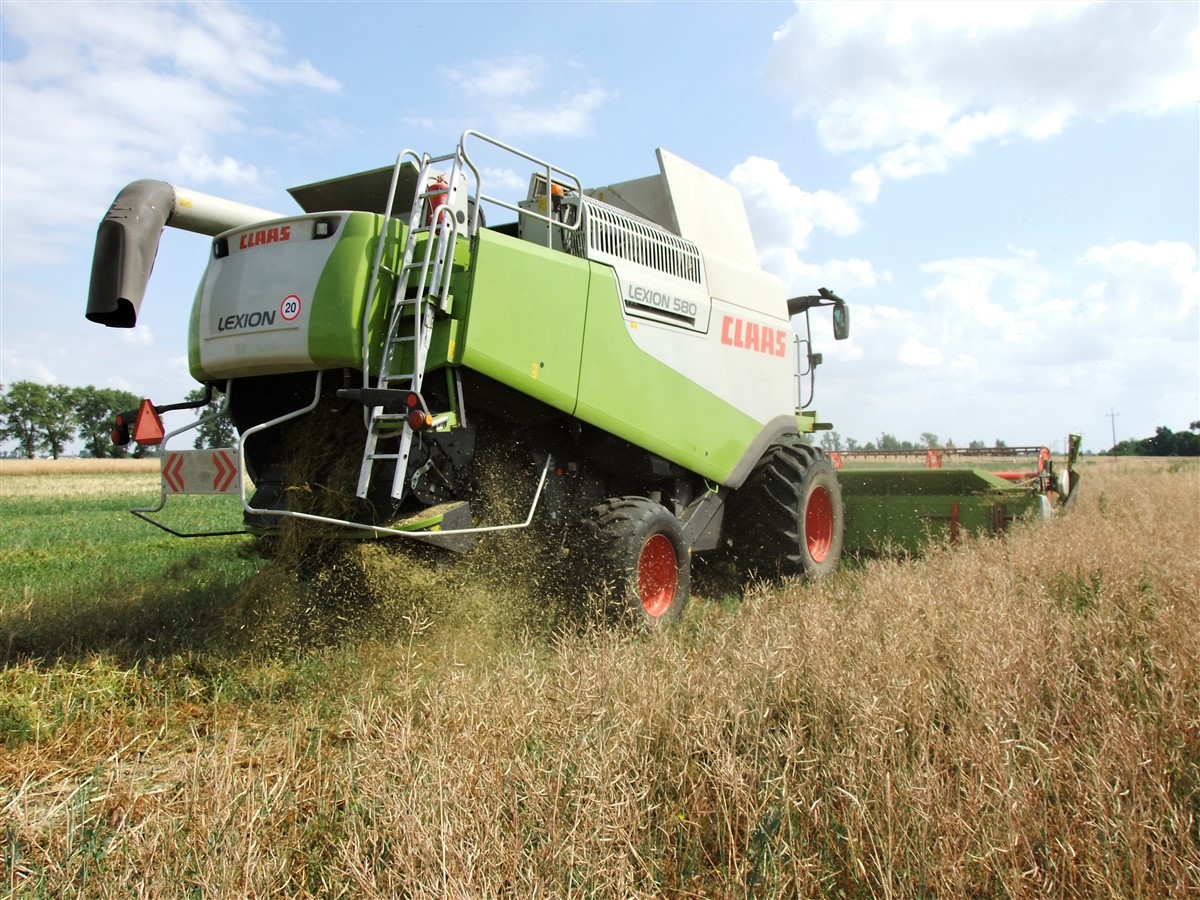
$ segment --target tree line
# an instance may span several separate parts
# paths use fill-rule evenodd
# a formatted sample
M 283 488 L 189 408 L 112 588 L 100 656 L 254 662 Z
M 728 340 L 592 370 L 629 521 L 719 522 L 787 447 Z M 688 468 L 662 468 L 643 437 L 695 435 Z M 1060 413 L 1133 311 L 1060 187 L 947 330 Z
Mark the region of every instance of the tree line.
M 827 451 L 838 451 L 853 452 L 857 450 L 872 451 L 878 450 L 903 452 L 907 451 L 916 452 L 932 449 L 953 449 L 957 447 L 953 439 L 941 440 L 937 434 L 930 432 L 922 432 L 919 442 L 898 439 L 894 435 L 884 432 L 875 440 L 861 444 L 854 438 L 844 438 L 836 431 L 827 431 L 821 433 L 820 446 Z M 966 446 L 970 449 L 987 449 L 989 445 L 981 440 L 973 440 Z M 1007 443 L 997 438 L 991 448 L 999 450 L 1007 449 Z
M 1190 423 L 1188 431 L 1174 432 L 1166 426 L 1157 426 L 1155 436 L 1139 439 L 1128 439 L 1117 444 L 1109 451 L 1109 455 L 1126 456 L 1130 455 L 1147 456 L 1200 456 L 1200 420 Z
M 116 415 L 138 409 L 140 398 L 128 391 L 106 388 L 49 385 L 19 380 L 0 393 L 0 442 L 15 441 L 19 455 L 32 459 L 41 452 L 58 459 L 75 439 L 83 443 L 83 455 L 99 458 L 116 458 L 147 455 L 155 450 L 137 445 L 115 446 L 110 437 Z M 1162 425 L 1152 437 L 1122 441 L 1107 452 L 1112 455 L 1175 456 L 1200 456 L 1200 432 L 1200 420 L 1191 423 L 1188 430 L 1177 433 Z M 928 449 L 955 448 L 954 440 L 941 441 L 936 433 L 922 432 L 919 442 L 901 440 L 886 432 L 862 445 L 855 438 L 844 438 L 836 431 L 821 432 L 820 446 L 827 451 L 883 450 L 917 452 Z M 198 449 L 231 446 L 235 436 L 232 422 L 224 414 L 200 425 L 192 444 Z M 186 395 L 187 402 L 201 402 L 205 394 L 199 387 Z M 971 449 L 987 449 L 987 443 L 973 439 L 967 446 Z M 991 448 L 1005 450 L 1006 443 L 997 438 Z M 219 409 L 219 398 L 215 398 L 208 411 Z
M 0 395 L 0 442 L 14 442 L 19 455 L 29 459 L 44 454 L 57 460 L 75 440 L 83 443 L 82 455 L 100 458 L 138 457 L 154 453 L 155 449 L 133 444 L 126 446 L 115 445 L 110 437 L 117 414 L 136 410 L 142 399 L 129 391 L 91 386 L 75 387 L 20 381 L 8 386 Z M 196 448 L 231 446 L 235 430 L 226 415 L 201 425 L 193 442 Z M 186 399 L 191 402 L 203 401 L 205 391 L 197 389 L 190 392 Z M 212 412 L 219 407 L 214 401 Z
M 1110 455 L 1167 456 L 1200 456 L 1200 419 L 1190 423 L 1188 431 L 1174 432 L 1166 426 L 1157 426 L 1155 436 L 1139 439 L 1128 439 L 1117 444 L 1106 453 Z M 957 446 L 951 438 L 942 443 L 936 434 L 929 432 L 922 433 L 920 442 L 898 440 L 895 436 L 884 432 L 878 439 L 861 444 L 853 438 L 844 438 L 835 431 L 822 432 L 819 442 L 821 447 L 827 451 L 839 451 L 874 450 L 918 452 L 929 449 L 952 449 Z M 987 449 L 988 445 L 979 440 L 973 440 L 967 445 L 969 449 Z M 1007 449 L 1007 444 L 998 438 L 990 448 L 1000 451 Z

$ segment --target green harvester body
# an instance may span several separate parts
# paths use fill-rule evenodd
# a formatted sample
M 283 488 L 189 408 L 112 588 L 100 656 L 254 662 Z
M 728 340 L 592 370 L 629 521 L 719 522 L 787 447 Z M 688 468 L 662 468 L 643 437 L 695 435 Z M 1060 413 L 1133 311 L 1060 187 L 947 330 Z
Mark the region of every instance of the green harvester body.
M 541 503 L 544 517 L 635 554 L 626 567 L 649 616 L 658 617 L 643 582 L 669 570 L 684 587 L 692 553 L 745 553 L 761 569 L 780 554 L 799 574 L 823 575 L 844 551 L 916 550 L 924 541 L 1001 531 L 1011 520 L 1045 511 L 1048 495 L 1066 499 L 1075 487 L 1040 459 L 1037 473 L 1000 477 L 978 468 L 918 469 L 841 464 L 808 445 L 813 431 L 829 428 L 810 408 L 815 365 L 809 310 L 832 306 L 836 338 L 849 334 L 847 305 L 830 291 L 788 300 L 780 283 L 759 267 L 742 201 L 735 188 L 660 149 L 660 175 L 586 191 L 573 174 L 470 131 L 444 158 L 403 152 L 394 166 L 291 190 L 304 212 L 285 217 L 170 188 L 175 210 L 165 222 L 211 235 L 211 260 L 192 306 L 188 340 L 190 374 L 221 392 L 241 438 L 234 453 L 248 531 L 272 534 L 289 516 L 364 537 L 413 537 L 461 550 L 487 530 L 527 526 Z M 127 299 L 128 262 L 113 249 L 137 242 L 106 237 L 107 229 L 129 227 L 120 212 L 136 202 L 117 200 L 98 237 L 88 317 L 110 325 L 132 325 L 141 298 Z M 525 522 L 487 522 L 478 500 L 485 448 L 499 448 L 529 473 L 513 493 L 534 497 Z M 486 194 L 467 146 L 472 140 L 530 163 L 530 190 L 518 202 Z M 355 461 L 357 485 L 335 485 L 332 461 L 298 485 L 293 463 L 300 449 L 323 443 Z M 353 498 L 336 513 L 291 503 L 314 485 Z M 164 499 L 195 481 L 179 462 L 164 462 Z M 496 205 L 517 220 L 488 228 L 482 210 Z M 139 191 L 162 196 L 163 185 L 138 181 Z M 665 538 L 678 562 L 669 567 L 659 538 Z

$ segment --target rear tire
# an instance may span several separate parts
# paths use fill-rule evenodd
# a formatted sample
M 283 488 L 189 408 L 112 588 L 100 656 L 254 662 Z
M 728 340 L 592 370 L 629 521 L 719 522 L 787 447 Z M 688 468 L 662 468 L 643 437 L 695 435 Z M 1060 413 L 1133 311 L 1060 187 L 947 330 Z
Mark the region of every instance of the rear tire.
M 837 569 L 842 552 L 844 536 L 844 508 L 835 470 L 823 451 L 794 439 L 770 446 L 742 487 L 734 494 L 726 521 L 726 532 L 730 539 L 739 570 L 745 576 L 799 575 L 809 579 L 821 578 Z
M 602 579 L 611 592 L 611 611 L 619 617 L 654 627 L 679 620 L 690 595 L 690 549 L 685 543 L 681 525 L 675 517 L 659 504 L 642 497 L 611 498 L 590 510 L 583 522 L 583 534 L 588 545 L 586 554 L 592 574 Z

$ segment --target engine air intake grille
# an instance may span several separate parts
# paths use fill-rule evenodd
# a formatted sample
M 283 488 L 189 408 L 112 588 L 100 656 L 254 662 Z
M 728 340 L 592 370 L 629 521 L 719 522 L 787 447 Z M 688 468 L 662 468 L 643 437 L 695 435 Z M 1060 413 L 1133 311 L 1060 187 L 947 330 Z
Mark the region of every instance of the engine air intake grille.
M 698 284 L 704 284 L 700 252 L 696 245 L 653 224 L 590 198 L 584 198 L 586 211 L 585 224 L 590 259 L 602 260 L 605 256 L 630 262 Z

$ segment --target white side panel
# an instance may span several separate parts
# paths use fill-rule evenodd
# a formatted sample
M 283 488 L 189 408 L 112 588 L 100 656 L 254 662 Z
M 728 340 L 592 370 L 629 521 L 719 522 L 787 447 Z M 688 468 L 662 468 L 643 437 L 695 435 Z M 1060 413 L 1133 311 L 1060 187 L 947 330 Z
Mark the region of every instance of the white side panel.
M 644 319 L 625 317 L 629 333 L 636 346 L 698 385 L 763 424 L 777 417 L 795 415 L 795 346 L 789 321 L 755 314 L 713 298 L 707 334 Z M 628 283 L 619 273 L 617 279 L 623 298 L 628 290 Z
M 757 263 L 749 263 L 706 252 L 705 261 L 708 288 L 713 297 L 763 316 L 788 321 L 786 295 L 781 280 L 759 268 Z
M 337 243 L 337 238 L 312 239 L 313 219 L 294 220 L 281 220 L 242 231 L 229 232 L 221 236 L 228 241 L 229 256 L 211 261 L 201 289 L 199 316 L 199 352 L 202 369 L 211 379 L 316 369 L 308 351 L 309 317 L 317 283 Z
M 712 301 L 702 285 L 691 284 L 680 279 L 667 277 L 651 269 L 624 262 L 617 271 L 623 310 L 627 316 L 650 319 L 694 331 L 708 332 L 710 322 Z

